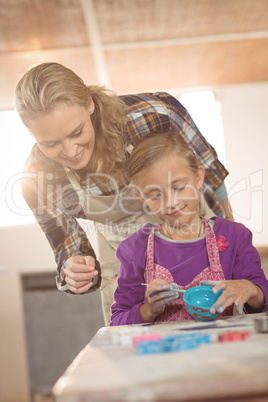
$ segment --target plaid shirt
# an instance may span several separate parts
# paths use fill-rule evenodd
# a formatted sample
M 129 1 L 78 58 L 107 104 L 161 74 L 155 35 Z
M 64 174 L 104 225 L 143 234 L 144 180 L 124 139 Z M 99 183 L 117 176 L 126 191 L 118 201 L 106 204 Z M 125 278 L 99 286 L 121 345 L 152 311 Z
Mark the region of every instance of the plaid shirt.
M 65 264 L 68 258 L 75 255 L 90 255 L 96 258 L 95 253 L 84 231 L 76 218 L 86 218 L 78 197 L 67 177 L 66 168 L 58 163 L 47 158 L 35 144 L 26 163 L 26 170 L 22 184 L 22 192 L 25 199 L 45 234 L 53 250 L 58 270 L 58 274 L 56 278 L 57 285 L 60 290 L 68 291 L 64 278 L 64 272 Z M 126 104 L 128 117 L 127 128 L 125 132 L 127 143 L 135 146 L 138 139 L 151 132 L 163 131 L 173 129 L 187 141 L 193 148 L 199 156 L 206 171 L 204 190 L 205 199 L 216 215 L 222 216 L 221 206 L 214 192 L 222 183 L 228 173 L 224 166 L 218 161 L 216 152 L 207 142 L 201 134 L 185 108 L 172 96 L 163 92 L 119 96 Z M 90 188 L 80 176 L 80 184 L 85 187 L 87 193 L 97 195 L 104 195 L 102 188 L 96 184 Z M 94 291 L 100 286 L 101 274 L 97 283 L 89 290 Z M 105 195 L 113 194 L 116 190 L 111 187 Z M 99 262 L 96 267 L 100 271 Z

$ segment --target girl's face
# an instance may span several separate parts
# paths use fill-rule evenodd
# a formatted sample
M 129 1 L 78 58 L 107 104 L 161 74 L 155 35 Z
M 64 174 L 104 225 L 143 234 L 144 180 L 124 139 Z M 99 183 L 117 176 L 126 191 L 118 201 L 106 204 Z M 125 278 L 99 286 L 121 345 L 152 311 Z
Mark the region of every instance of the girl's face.
M 27 126 L 29 130 L 34 137 L 40 150 L 49 158 L 76 170 L 84 168 L 88 164 L 93 152 L 95 141 L 95 134 L 90 115 L 94 112 L 94 104 L 91 99 L 88 109 L 76 104 L 60 104 L 56 109 L 49 113 L 44 115 L 40 115 L 36 118 L 28 121 Z
M 149 173 L 145 174 L 140 183 L 140 188 L 142 192 L 142 199 L 147 205 L 153 213 L 157 217 L 164 222 L 167 222 L 170 226 L 179 228 L 183 225 L 188 225 L 195 224 L 199 218 L 199 190 L 203 184 L 204 176 L 204 168 L 200 165 L 196 174 L 189 168 L 186 160 L 176 156 L 164 157 Z

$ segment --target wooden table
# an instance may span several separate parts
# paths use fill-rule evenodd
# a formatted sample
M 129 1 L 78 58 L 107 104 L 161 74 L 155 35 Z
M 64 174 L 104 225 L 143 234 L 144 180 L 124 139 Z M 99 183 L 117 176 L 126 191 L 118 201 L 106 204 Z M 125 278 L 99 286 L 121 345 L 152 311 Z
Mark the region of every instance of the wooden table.
M 254 320 L 259 314 L 232 317 L 210 323 L 213 327 L 207 327 L 208 323 L 200 323 L 195 321 L 166 323 L 148 326 L 137 325 L 129 326 L 105 327 L 100 329 L 89 344 L 85 347 L 54 386 L 53 391 L 55 402 L 66 402 L 105 401 L 109 402 L 178 401 L 268 401 L 268 333 L 259 333 L 255 331 Z M 211 334 L 212 342 L 191 350 L 157 354 L 138 355 L 131 344 L 132 337 L 142 331 L 151 331 L 148 333 L 158 333 L 164 337 L 173 334 L 198 332 Z M 225 332 L 250 330 L 250 337 L 245 341 L 218 342 L 218 335 Z

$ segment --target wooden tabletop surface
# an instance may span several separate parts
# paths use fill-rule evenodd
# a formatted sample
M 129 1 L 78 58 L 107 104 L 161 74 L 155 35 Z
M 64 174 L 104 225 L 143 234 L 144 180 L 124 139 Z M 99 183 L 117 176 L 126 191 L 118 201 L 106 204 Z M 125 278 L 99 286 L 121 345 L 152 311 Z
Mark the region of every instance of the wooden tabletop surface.
M 151 325 L 140 325 L 109 327 L 101 328 L 86 347 L 81 352 L 54 386 L 53 393 L 56 402 L 66 402 L 105 401 L 110 402 L 189 401 L 268 401 L 268 333 L 261 333 L 256 331 L 254 325 L 254 319 L 265 314 L 253 314 L 232 317 L 207 323 L 202 323 L 194 321 L 174 322 Z M 157 333 L 164 337 L 173 334 L 184 334 L 199 333 L 211 335 L 211 343 L 201 345 L 195 349 L 174 352 L 138 355 L 132 344 L 132 337 L 142 332 L 149 333 Z M 223 342 L 218 341 L 219 334 L 235 331 L 246 331 L 250 331 L 250 337 L 243 341 Z

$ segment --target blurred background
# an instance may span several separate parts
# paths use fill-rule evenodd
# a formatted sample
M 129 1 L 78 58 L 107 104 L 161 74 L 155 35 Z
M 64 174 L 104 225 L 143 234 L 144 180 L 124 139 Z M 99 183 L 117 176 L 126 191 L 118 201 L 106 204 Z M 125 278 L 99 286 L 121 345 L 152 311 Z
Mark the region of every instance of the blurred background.
M 88 84 L 104 84 L 118 94 L 152 91 L 167 91 L 179 99 L 188 109 L 202 133 L 216 149 L 220 159 L 230 172 L 226 182 L 229 196 L 236 220 L 243 223 L 252 230 L 254 243 L 260 252 L 264 269 L 267 269 L 268 249 L 268 164 L 267 160 L 268 138 L 268 0 L 15 0 L 0 0 L 0 133 L 1 137 L 0 158 L 0 284 L 0 402 L 36 401 L 50 396 L 52 386 L 77 354 L 103 324 L 99 293 L 83 296 L 69 296 L 56 290 L 54 257 L 44 236 L 21 197 L 19 182 L 24 162 L 33 144 L 33 140 L 15 114 L 13 102 L 15 85 L 26 70 L 41 62 L 56 61 L 74 70 Z M 95 245 L 94 232 L 90 226 L 85 227 L 91 242 Z

